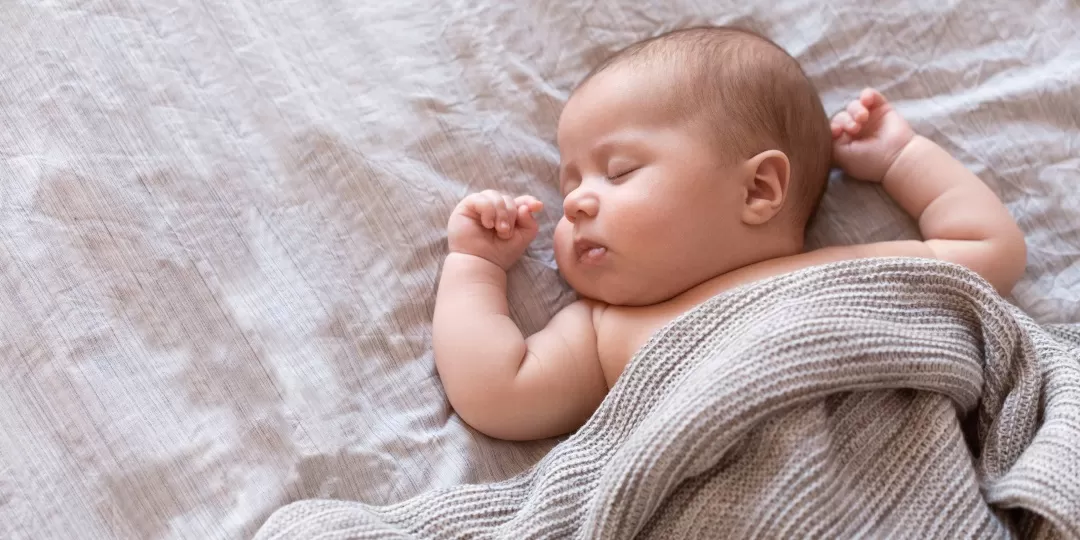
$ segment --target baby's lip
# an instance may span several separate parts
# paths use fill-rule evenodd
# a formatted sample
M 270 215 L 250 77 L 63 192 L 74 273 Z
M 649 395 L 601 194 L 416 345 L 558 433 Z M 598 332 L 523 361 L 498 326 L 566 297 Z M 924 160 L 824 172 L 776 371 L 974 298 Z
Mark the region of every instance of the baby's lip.
M 599 258 L 606 254 L 607 250 L 606 246 L 591 240 L 583 238 L 576 238 L 573 245 L 576 258 L 582 262 L 598 262 Z

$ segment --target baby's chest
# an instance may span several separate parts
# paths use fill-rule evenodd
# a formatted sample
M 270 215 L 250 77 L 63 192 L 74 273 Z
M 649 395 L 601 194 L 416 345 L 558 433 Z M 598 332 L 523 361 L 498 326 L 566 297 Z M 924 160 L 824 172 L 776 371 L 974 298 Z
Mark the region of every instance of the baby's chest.
M 697 286 L 668 301 L 655 305 L 643 307 L 609 306 L 605 311 L 596 329 L 598 354 L 609 388 L 614 384 L 630 360 L 651 336 L 676 318 L 718 294 L 740 285 L 810 265 L 813 261 L 805 256 L 801 255 L 782 260 L 771 260 L 716 277 Z
M 606 310 L 597 328 L 597 341 L 598 355 L 609 389 L 614 384 L 636 352 L 648 341 L 651 336 L 692 306 L 616 307 L 612 306 Z

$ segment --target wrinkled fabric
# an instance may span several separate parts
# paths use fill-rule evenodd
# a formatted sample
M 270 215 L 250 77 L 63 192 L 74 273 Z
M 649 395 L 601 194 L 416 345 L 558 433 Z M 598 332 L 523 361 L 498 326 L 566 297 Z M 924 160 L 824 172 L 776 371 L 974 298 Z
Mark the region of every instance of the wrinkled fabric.
M 317 497 L 391 504 L 432 488 L 507 478 L 537 462 L 555 441 L 517 444 L 493 441 L 470 430 L 450 411 L 432 362 L 430 322 L 448 212 L 469 191 L 492 188 L 531 193 L 547 204 L 539 237 L 510 276 L 512 315 L 528 333 L 575 297 L 555 271 L 550 239 L 559 211 L 554 136 L 559 110 L 577 79 L 615 49 L 662 30 L 704 22 L 747 25 L 774 38 L 799 59 L 822 92 L 827 111 L 837 111 L 866 84 L 885 90 L 918 131 L 941 144 L 998 192 L 1025 230 L 1029 243 L 1029 270 L 1014 292 L 1014 301 L 1043 324 L 1080 321 L 1080 192 L 1076 191 L 1080 85 L 1080 7 L 1069 1 L 915 1 L 887 7 L 868 2 L 633 2 L 583 0 L 428 2 L 93 0 L 17 0 L 0 4 L 0 508 L 0 538 L 234 538 L 250 536 L 273 510 L 291 501 Z M 877 188 L 835 177 L 809 240 L 812 246 L 914 237 L 917 229 Z

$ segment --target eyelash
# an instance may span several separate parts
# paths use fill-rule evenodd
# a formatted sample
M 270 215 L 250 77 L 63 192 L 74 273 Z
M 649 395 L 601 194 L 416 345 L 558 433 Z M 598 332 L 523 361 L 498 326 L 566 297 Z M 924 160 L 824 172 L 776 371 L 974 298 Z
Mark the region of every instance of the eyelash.
M 619 174 L 611 176 L 605 176 L 608 181 L 616 181 L 625 177 L 630 174 L 635 172 L 641 169 L 641 167 L 636 167 Z M 562 194 L 564 197 L 574 190 L 580 182 L 571 184 L 571 183 L 563 184 L 566 186 L 562 191 L 564 192 Z
M 638 168 L 633 168 L 619 174 L 611 176 L 607 176 L 608 180 L 616 180 L 624 177 L 640 169 L 640 167 L 636 167 Z

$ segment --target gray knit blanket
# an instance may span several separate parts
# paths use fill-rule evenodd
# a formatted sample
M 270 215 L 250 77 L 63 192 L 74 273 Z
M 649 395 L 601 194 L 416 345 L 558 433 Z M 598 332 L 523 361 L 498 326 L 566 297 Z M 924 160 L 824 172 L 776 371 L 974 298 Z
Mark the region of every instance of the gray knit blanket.
M 727 538 L 858 537 L 925 538 L 1080 537 L 1080 325 L 1042 327 L 1001 298 L 981 278 L 956 265 L 919 259 L 873 259 L 820 266 L 756 283 L 721 294 L 666 326 L 641 349 L 590 421 L 527 472 L 505 481 L 486 485 L 463 485 L 432 491 L 391 506 L 376 507 L 349 501 L 314 500 L 291 503 L 271 515 L 256 538 Z

